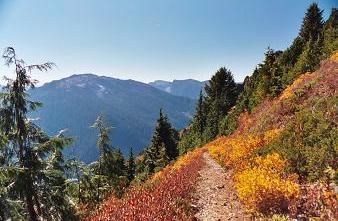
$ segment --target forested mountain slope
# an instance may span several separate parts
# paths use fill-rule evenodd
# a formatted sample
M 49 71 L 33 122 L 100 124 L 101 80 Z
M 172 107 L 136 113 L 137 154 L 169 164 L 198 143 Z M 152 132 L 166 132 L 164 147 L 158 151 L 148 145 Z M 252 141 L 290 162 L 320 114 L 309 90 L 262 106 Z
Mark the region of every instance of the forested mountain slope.
M 95 160 L 98 153 L 95 143 L 96 137 L 96 131 L 90 128 L 99 113 L 106 116 L 108 122 L 114 127 L 111 133 L 114 147 L 120 147 L 125 154 L 128 153 L 130 146 L 138 154 L 148 143 L 160 108 L 164 109 L 175 127 L 180 129 L 186 126 L 194 112 L 195 102 L 188 98 L 174 96 L 143 83 L 131 80 L 122 80 L 106 77 L 101 77 L 90 74 L 84 74 L 82 75 L 74 75 L 70 77 L 52 82 L 36 88 L 30 92 L 32 100 L 37 100 L 43 103 L 43 107 L 36 112 L 32 113 L 31 117 L 40 119 L 36 122 L 50 134 L 56 134 L 59 130 L 67 128 L 67 134 L 76 138 L 71 154 L 79 155 L 81 160 L 88 162 Z
M 99 220 L 106 217 L 152 220 L 156 219 L 187 220 L 199 217 L 206 220 L 210 218 L 243 219 L 261 218 L 269 220 L 306 220 L 310 219 L 337 220 L 337 196 L 338 120 L 337 116 L 338 74 L 338 22 L 337 9 L 333 9 L 328 20 L 323 22 L 322 13 L 317 4 L 311 4 L 306 13 L 299 33 L 290 47 L 283 51 L 276 51 L 269 48 L 265 55 L 264 61 L 257 66 L 252 75 L 246 78 L 243 91 L 239 94 L 230 71 L 225 68 L 220 68 L 205 87 L 205 95 L 201 94 L 198 101 L 196 113 L 191 124 L 182 132 L 178 147 L 182 157 L 160 171 L 152 175 L 145 185 L 141 185 L 139 192 L 132 189 L 121 199 L 111 196 L 102 205 L 101 209 L 96 212 L 92 219 Z M 198 186 L 198 197 L 206 197 L 210 200 L 219 199 L 212 205 L 191 204 L 197 200 L 193 197 L 192 188 Z M 213 194 L 206 196 L 205 189 L 224 189 L 223 193 L 230 193 L 232 202 L 222 202 L 222 198 Z M 225 177 L 223 186 L 213 177 L 203 176 L 208 167 L 215 170 L 209 170 L 211 176 Z M 222 166 L 225 174 L 214 171 L 220 168 L 214 165 L 208 156 L 210 156 Z M 192 176 L 179 182 L 176 178 L 184 175 L 188 167 Z M 202 173 L 202 179 L 208 179 L 201 182 L 195 173 Z M 237 211 L 230 205 L 238 205 L 238 214 L 229 214 Z M 160 210 L 161 205 L 168 205 L 165 211 Z M 212 211 L 212 215 L 206 217 L 205 211 Z M 119 215 L 120 207 L 124 212 Z
M 155 174 L 141 190 L 130 189 L 124 198 L 118 199 L 113 196 L 103 203 L 101 208 L 88 220 L 100 220 L 106 218 L 124 219 L 142 217 L 146 219 L 172 219 L 187 220 L 192 219 L 201 208 L 188 206 L 197 199 L 191 198 L 192 189 L 199 181 L 195 173 L 206 166 L 203 151 L 209 154 L 225 169 L 226 177 L 225 182 L 234 182 L 235 196 L 228 198 L 235 201 L 219 201 L 220 197 L 213 201 L 219 210 L 210 210 L 213 214 L 198 214 L 199 217 L 240 219 L 249 219 L 253 216 L 266 216 L 270 217 L 274 214 L 284 214 L 288 215 L 274 215 L 275 218 L 300 217 L 325 217 L 329 220 L 335 220 L 336 196 L 332 187 L 332 179 L 326 169 L 337 167 L 337 118 L 336 111 L 338 80 L 338 51 L 332 58 L 322 63 L 318 71 L 301 75 L 275 99 L 268 99 L 256 107 L 251 114 L 247 112 L 242 113 L 239 119 L 238 127 L 231 136 L 222 136 L 208 143 L 201 148 L 195 149 L 180 157 L 178 161 Z M 230 188 L 228 183 L 221 184 L 205 181 L 211 185 L 205 188 L 219 190 L 225 194 L 231 194 L 228 189 L 222 188 Z M 241 203 L 247 214 L 243 215 L 239 208 Z M 207 178 L 219 180 L 221 176 Z M 190 175 L 186 177 L 187 170 Z M 236 208 L 230 207 L 237 204 Z

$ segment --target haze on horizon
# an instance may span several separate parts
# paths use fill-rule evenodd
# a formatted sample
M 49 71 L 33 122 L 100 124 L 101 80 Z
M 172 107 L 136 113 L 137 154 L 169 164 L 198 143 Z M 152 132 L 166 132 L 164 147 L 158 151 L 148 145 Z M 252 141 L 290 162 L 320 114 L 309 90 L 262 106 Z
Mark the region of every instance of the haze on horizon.
M 303 13 L 313 1 L 303 0 L 295 1 L 291 0 L 279 1 L 260 0 L 256 1 L 214 0 L 212 4 L 208 1 L 199 0 L 179 1 L 181 0 L 165 1 L 152 0 L 142 1 L 76 0 L 72 1 L 62 0 L 56 1 L 34 0 L 29 1 L 19 0 L 0 0 L 0 49 L 10 46 L 15 48 L 19 57 L 24 59 L 28 63 L 37 63 L 49 61 L 56 63 L 57 69 L 47 73 L 33 73 L 33 77 L 43 83 L 69 76 L 73 74 L 90 73 L 124 79 L 132 79 L 147 83 L 156 80 L 190 79 L 203 80 L 208 80 L 217 69 L 224 66 L 231 70 L 237 82 L 243 81 L 244 77 L 251 74 L 256 65 L 263 59 L 264 53 L 268 47 L 278 50 L 285 49 L 291 42 L 297 34 L 303 17 Z M 328 17 L 332 7 L 337 7 L 337 2 L 333 0 L 316 1 L 324 12 L 324 19 Z M 11 76 L 1 60 L 0 67 L 0 78 L 4 75 Z

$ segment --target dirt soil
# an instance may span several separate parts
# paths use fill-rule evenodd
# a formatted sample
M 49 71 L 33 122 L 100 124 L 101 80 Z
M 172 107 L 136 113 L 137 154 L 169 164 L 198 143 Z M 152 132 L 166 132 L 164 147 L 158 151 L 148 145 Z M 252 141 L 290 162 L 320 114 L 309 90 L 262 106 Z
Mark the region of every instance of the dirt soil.
M 198 211 L 195 216 L 197 220 L 206 221 L 240 220 L 250 220 L 250 218 L 244 211 L 243 207 L 239 201 L 234 188 L 234 184 L 231 177 L 231 171 L 227 172 L 216 162 L 211 158 L 207 152 L 202 155 L 205 161 L 205 166 L 199 171 L 200 175 L 198 182 L 196 183 L 194 197 L 195 201 L 193 205 Z

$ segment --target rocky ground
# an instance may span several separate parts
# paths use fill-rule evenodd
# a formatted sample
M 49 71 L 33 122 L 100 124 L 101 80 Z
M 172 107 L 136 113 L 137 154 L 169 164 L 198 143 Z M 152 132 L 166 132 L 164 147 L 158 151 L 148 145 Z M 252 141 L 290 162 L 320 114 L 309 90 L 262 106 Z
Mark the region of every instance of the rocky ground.
M 206 163 L 204 167 L 200 171 L 200 176 L 198 181 L 196 185 L 194 196 L 195 201 L 193 207 L 196 207 L 197 211 L 198 211 L 195 216 L 198 220 L 206 221 L 241 220 L 250 220 L 249 216 L 245 214 L 244 210 L 236 194 L 233 183 L 231 177 L 231 172 L 227 172 L 216 162 L 211 158 L 207 152 L 203 156 Z

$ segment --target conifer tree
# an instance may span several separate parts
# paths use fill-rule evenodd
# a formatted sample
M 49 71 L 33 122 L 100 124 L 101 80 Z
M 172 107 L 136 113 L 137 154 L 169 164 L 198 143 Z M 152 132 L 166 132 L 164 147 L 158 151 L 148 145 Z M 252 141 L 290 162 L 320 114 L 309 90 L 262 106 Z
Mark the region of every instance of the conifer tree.
M 323 51 L 322 59 L 325 59 L 330 56 L 332 52 L 338 49 L 338 10 L 335 8 L 333 8 L 330 15 L 329 19 L 325 22 L 323 33 L 324 40 Z
M 162 144 L 163 142 L 165 149 L 167 157 L 168 155 L 169 161 L 170 161 L 174 159 L 178 156 L 177 143 L 176 135 L 175 131 L 172 127 L 168 120 L 167 116 L 164 115 L 162 109 L 160 109 L 160 112 L 156 127 L 153 136 L 151 140 L 151 145 L 156 146 L 154 147 L 159 148 Z
M 196 112 L 194 116 L 193 123 L 193 129 L 200 135 L 198 136 L 202 136 L 206 125 L 206 113 L 204 100 L 202 91 L 201 89 L 200 93 L 196 109 Z
M 155 172 L 156 164 L 157 159 L 159 155 L 159 146 L 156 146 L 152 144 L 150 146 L 146 148 L 145 152 L 144 161 L 144 165 L 145 165 L 144 169 L 147 175 L 151 174 Z
M 93 128 L 97 128 L 99 131 L 97 142 L 97 146 L 99 150 L 99 158 L 94 169 L 94 178 L 96 178 L 96 183 L 97 195 L 96 199 L 98 202 L 102 200 L 103 195 L 113 187 L 117 195 L 121 194 L 120 182 L 125 174 L 125 163 L 124 158 L 120 149 L 113 149 L 111 143 L 109 136 L 109 134 L 111 127 L 107 126 L 103 116 L 99 115 L 98 117 L 92 126 Z
M 209 140 L 217 136 L 218 132 L 218 124 L 220 121 L 221 117 L 224 117 L 230 109 L 231 107 L 235 105 L 238 94 L 238 89 L 236 84 L 230 71 L 223 67 L 214 74 L 209 82 L 205 87 L 206 96 L 205 101 L 207 111 L 206 134 L 206 140 Z
M 76 219 L 73 209 L 65 195 L 64 189 L 66 185 L 64 173 L 64 165 L 62 153 L 63 148 L 71 143 L 71 139 L 66 138 L 61 134 L 52 138 L 48 137 L 41 129 L 28 119 L 28 113 L 39 107 L 40 103 L 32 101 L 28 99 L 27 90 L 34 87 L 36 82 L 30 78 L 29 73 L 34 69 L 41 71 L 46 71 L 52 68 L 53 63 L 47 63 L 40 65 L 25 65 L 24 61 L 17 58 L 14 48 L 9 47 L 5 51 L 3 57 L 8 66 L 14 66 L 15 70 L 15 80 L 8 79 L 0 98 L 1 103 L 0 108 L 0 127 L 2 132 L 6 139 L 0 155 L 4 158 L 0 178 L 3 174 L 7 179 L 3 184 L 5 188 L 9 203 L 2 213 L 3 207 L 0 208 L 0 217 L 7 219 L 6 216 L 19 218 L 15 213 L 19 210 L 22 216 L 20 219 L 27 219 L 32 221 L 36 221 L 42 219 L 50 220 L 54 218 L 62 220 L 66 219 L 71 220 Z M 10 208 L 15 208 L 13 213 Z M 8 188 L 9 183 L 12 188 Z
M 98 203 L 101 199 L 101 190 L 103 183 L 103 178 L 102 176 L 106 175 L 107 169 L 107 165 L 110 159 L 110 154 L 111 142 L 109 137 L 110 127 L 106 126 L 104 121 L 103 116 L 99 115 L 94 123 L 91 127 L 99 130 L 99 132 L 97 140 L 97 146 L 99 150 L 99 158 L 97 163 L 98 163 L 96 170 L 97 180 L 97 185 L 96 189 L 97 193 L 97 197 L 96 199 Z
M 144 158 L 147 173 L 150 174 L 162 168 L 172 160 L 178 156 L 178 151 L 177 147 L 178 137 L 177 132 L 173 129 L 166 116 L 163 113 L 161 108 L 160 113 L 154 133 L 149 146 L 145 151 L 145 160 Z
M 310 40 L 311 39 L 315 42 L 320 34 L 321 34 L 323 26 L 323 20 L 322 15 L 323 11 L 319 9 L 318 4 L 314 3 L 310 5 L 305 14 L 302 25 L 300 30 L 300 34 L 299 34 L 305 41 L 306 42 Z
M 158 152 L 158 156 L 155 162 L 156 167 L 155 168 L 155 172 L 159 171 L 160 170 L 166 166 L 167 164 L 168 166 L 169 161 L 169 157 L 167 156 L 165 146 L 163 142 L 162 145 L 159 147 Z
M 132 148 L 130 148 L 129 156 L 127 162 L 127 177 L 129 182 L 130 182 L 134 179 L 135 175 L 136 166 Z

